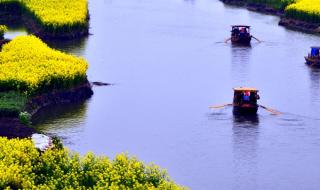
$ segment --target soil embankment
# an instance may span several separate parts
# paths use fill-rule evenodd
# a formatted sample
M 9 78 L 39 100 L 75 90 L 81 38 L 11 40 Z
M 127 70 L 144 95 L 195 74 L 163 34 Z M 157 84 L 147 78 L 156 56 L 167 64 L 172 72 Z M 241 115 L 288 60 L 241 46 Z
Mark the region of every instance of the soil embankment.
M 60 104 L 75 103 L 84 101 L 90 98 L 93 94 L 93 92 L 90 84 L 88 81 L 85 83 L 69 89 L 55 90 L 51 92 L 32 97 L 28 102 L 26 106 L 26 111 L 32 115 L 30 116 L 34 116 L 39 111 L 43 108 L 48 106 Z
M 310 23 L 303 21 L 299 21 L 299 20 L 282 17 L 279 23 L 279 25 L 284 26 L 290 29 L 297 30 L 305 32 L 310 33 L 320 34 L 320 25 L 318 24 Z
M 21 123 L 18 118 L 0 118 L 0 136 L 3 136 L 9 138 L 24 138 L 31 137 L 32 134 L 35 133 L 35 129 L 26 126 L 22 124 Z
M 46 93 L 36 96 L 30 98 L 26 105 L 26 111 L 31 114 L 31 117 L 33 117 L 42 109 L 48 106 L 60 104 L 66 104 L 71 103 L 82 102 L 90 98 L 93 94 L 93 92 L 90 84 L 87 80 L 85 83 L 69 89 L 54 90 L 51 92 Z M 19 119 L 16 117 L 4 117 L 0 119 L 0 136 L 4 136 L 10 138 L 22 138 L 31 137 L 32 134 L 36 132 L 35 129 L 26 126 L 20 123 Z

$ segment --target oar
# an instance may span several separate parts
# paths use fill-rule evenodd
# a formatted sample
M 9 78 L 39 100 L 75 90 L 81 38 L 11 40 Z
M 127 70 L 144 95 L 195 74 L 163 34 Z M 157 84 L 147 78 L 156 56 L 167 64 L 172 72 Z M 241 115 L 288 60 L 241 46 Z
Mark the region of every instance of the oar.
M 225 44 L 226 43 L 232 39 L 230 38 L 229 38 L 225 40 Z
M 252 38 L 253 38 L 259 42 L 259 43 L 263 42 L 261 41 L 255 37 L 253 35 Z
M 276 110 L 269 108 L 266 107 L 262 105 L 257 105 L 260 107 L 276 115 L 278 115 L 282 114 L 282 113 Z
M 234 104 L 223 104 L 225 105 L 213 106 L 209 106 L 209 108 L 214 108 L 214 109 L 218 108 L 222 108 L 228 106 L 232 106 Z

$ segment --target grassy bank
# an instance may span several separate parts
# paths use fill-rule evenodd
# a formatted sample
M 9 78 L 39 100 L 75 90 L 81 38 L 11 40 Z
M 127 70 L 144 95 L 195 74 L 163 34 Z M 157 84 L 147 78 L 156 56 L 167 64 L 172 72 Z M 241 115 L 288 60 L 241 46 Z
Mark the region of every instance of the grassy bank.
M 89 153 L 84 156 L 80 156 L 61 147 L 52 149 L 42 153 L 35 149 L 31 141 L 27 139 L 24 140 L 0 138 L 0 189 L 115 189 L 132 189 L 143 190 L 147 189 L 172 190 L 185 189 L 174 183 L 169 177 L 166 172 L 155 165 L 147 165 L 143 163 L 135 158 L 129 157 L 125 154 L 118 155 L 112 160 L 104 156 L 99 156 Z
M 0 117 L 18 117 L 20 112 L 24 111 L 25 106 L 27 102 L 27 96 L 24 94 L 19 93 L 19 92 L 10 91 L 8 92 L 0 92 Z

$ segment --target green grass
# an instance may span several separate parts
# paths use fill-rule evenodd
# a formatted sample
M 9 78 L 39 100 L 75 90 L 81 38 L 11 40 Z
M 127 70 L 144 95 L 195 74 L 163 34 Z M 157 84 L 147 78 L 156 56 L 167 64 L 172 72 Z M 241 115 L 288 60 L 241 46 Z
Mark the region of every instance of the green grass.
M 20 112 L 24 110 L 27 100 L 27 96 L 24 94 L 18 92 L 12 91 L 8 91 L 10 92 L 0 92 L 0 116 L 18 116 Z

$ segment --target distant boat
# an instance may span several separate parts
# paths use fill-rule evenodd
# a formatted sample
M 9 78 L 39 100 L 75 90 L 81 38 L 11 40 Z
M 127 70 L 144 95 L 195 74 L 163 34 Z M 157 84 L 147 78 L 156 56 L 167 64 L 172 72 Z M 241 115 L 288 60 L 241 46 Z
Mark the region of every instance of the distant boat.
M 246 45 L 250 45 L 250 44 L 252 37 L 250 33 L 250 26 L 244 25 L 234 25 L 232 26 L 231 35 L 231 42 L 234 44 Z
M 244 87 L 239 87 L 237 88 L 233 88 L 234 92 L 233 103 L 231 103 L 215 106 L 209 106 L 209 108 L 216 109 L 223 108 L 228 106 L 232 106 L 233 108 L 233 114 L 236 115 L 253 115 L 257 114 L 258 108 L 260 107 L 270 112 L 275 115 L 279 115 L 282 114 L 282 113 L 274 109 L 272 109 L 262 105 L 259 105 L 257 102 L 260 98 L 258 94 L 258 90 L 256 88 Z
M 309 56 L 305 56 L 306 64 L 312 67 L 320 67 L 320 47 L 311 47 L 311 52 L 307 55 Z
M 256 114 L 258 110 L 259 106 L 257 103 L 257 100 L 261 98 L 259 97 L 258 93 L 258 90 L 254 88 L 242 87 L 238 87 L 240 88 L 233 88 L 234 92 L 233 104 L 233 113 L 236 114 Z

